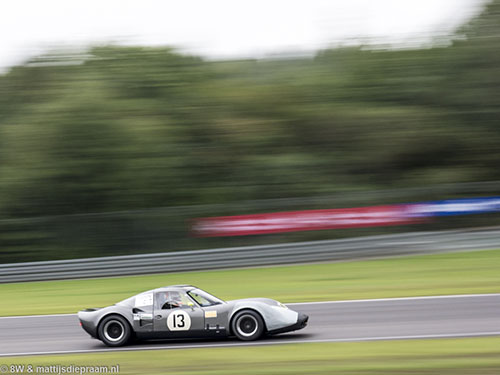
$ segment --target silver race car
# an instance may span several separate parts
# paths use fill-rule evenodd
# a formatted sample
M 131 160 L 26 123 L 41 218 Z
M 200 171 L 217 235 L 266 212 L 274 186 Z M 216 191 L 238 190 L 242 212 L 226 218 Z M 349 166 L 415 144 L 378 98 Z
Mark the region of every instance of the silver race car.
M 108 307 L 82 310 L 78 314 L 81 327 L 93 337 L 99 339 L 109 346 L 121 346 L 133 339 L 156 339 L 235 336 L 242 340 L 256 340 L 264 334 L 275 334 L 298 330 L 307 326 L 308 316 L 289 309 L 284 305 L 274 300 L 262 298 L 241 299 L 230 301 L 224 301 L 192 285 L 174 285 L 144 292 Z

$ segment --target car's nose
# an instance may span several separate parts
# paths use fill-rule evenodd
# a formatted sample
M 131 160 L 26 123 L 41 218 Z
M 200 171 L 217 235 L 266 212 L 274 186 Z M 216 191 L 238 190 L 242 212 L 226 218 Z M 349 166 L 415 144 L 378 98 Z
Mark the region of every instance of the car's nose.
M 306 326 L 309 318 L 310 317 L 306 314 L 302 313 L 298 313 L 298 317 L 297 322 L 298 323 L 300 328 L 302 328 Z

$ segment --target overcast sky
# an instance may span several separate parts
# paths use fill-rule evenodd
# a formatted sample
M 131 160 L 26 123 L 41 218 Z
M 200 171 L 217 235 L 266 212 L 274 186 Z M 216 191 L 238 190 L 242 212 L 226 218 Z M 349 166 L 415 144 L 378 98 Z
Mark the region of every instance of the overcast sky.
M 399 45 L 428 41 L 429 35 L 440 35 L 453 31 L 481 10 L 488 0 L 194 0 L 188 1 L 148 0 L 4 0 L 0 2 L 0 69 L 22 62 L 27 58 L 51 49 L 107 42 L 133 44 L 176 46 L 186 51 L 211 58 L 260 57 L 276 53 L 312 51 L 341 43 L 350 43 L 353 39 L 368 38 Z

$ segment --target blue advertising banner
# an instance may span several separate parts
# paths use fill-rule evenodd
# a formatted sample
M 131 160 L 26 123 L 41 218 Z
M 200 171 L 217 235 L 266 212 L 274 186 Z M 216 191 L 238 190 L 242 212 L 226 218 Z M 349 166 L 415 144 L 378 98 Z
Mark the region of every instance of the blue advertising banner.
M 412 204 L 410 210 L 410 215 L 419 217 L 440 216 L 465 215 L 485 213 L 500 212 L 500 197 L 489 197 L 485 198 L 474 198 L 470 199 L 466 198 L 462 199 L 455 199 L 418 203 Z

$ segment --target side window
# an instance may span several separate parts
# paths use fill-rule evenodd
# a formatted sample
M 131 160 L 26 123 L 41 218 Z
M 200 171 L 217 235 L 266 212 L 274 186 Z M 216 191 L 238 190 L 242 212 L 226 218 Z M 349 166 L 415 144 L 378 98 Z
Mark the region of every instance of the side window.
M 135 307 L 140 308 L 142 309 L 147 308 L 151 309 L 153 304 L 153 294 L 152 292 L 148 292 L 146 293 L 142 293 L 135 297 L 134 306 Z
M 184 308 L 193 306 L 193 304 L 185 292 L 175 291 L 167 291 L 163 292 L 157 292 L 155 298 L 155 309 L 163 310 L 167 310 L 179 308 Z

